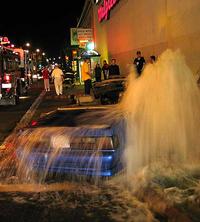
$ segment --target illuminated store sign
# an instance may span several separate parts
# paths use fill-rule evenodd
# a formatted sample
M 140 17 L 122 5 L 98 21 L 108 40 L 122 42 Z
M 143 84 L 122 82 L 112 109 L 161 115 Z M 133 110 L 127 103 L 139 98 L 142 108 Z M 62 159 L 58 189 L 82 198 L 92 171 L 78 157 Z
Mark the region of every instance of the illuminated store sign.
M 111 10 L 119 1 L 120 0 L 104 0 L 102 5 L 98 8 L 98 18 L 99 22 L 102 22 L 104 19 L 107 20 L 109 19 L 109 15 Z
M 93 30 L 88 28 L 72 28 L 70 29 L 71 39 L 71 45 L 79 45 L 79 47 L 81 47 L 85 48 L 87 43 L 93 41 Z

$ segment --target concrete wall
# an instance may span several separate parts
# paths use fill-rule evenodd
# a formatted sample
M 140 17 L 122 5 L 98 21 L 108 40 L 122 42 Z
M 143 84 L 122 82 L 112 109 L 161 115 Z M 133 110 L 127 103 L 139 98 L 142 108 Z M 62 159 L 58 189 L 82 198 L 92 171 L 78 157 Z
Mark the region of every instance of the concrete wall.
M 151 53 L 157 56 L 167 48 L 175 49 L 179 48 L 185 56 L 187 63 L 195 74 L 200 67 L 200 0 L 120 0 L 118 4 L 111 11 L 109 20 L 99 23 L 97 16 L 97 7 L 94 7 L 94 28 L 96 48 L 101 54 L 101 60 L 106 59 L 109 61 L 113 56 L 117 59 L 123 73 L 128 73 L 128 67 L 132 62 L 137 50 L 141 50 L 147 62 Z

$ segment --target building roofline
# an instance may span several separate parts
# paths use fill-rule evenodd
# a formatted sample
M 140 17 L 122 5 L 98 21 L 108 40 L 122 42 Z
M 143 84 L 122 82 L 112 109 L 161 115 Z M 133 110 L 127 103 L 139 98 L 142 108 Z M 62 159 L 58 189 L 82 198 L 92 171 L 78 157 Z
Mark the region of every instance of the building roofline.
M 90 9 L 91 4 L 93 4 L 95 3 L 91 0 L 85 0 L 85 3 L 80 17 L 77 24 L 77 28 L 81 26 L 80 25 L 88 11 L 89 7 Z

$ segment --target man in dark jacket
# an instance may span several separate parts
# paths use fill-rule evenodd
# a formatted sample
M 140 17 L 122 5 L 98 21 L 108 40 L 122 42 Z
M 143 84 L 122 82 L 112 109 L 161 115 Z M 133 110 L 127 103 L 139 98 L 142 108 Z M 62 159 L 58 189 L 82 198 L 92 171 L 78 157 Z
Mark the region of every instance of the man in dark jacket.
M 136 54 L 137 56 L 134 60 L 134 66 L 135 64 L 136 71 L 139 77 L 141 75 L 145 62 L 145 61 L 144 57 L 141 56 L 141 52 L 139 51 L 138 50 Z
M 111 64 L 109 67 L 109 76 L 116 75 L 120 75 L 120 72 L 119 67 L 116 63 L 116 59 L 112 59 Z
M 102 69 L 104 77 L 104 80 L 108 79 L 109 71 L 109 66 L 107 62 L 106 63 L 106 59 L 105 61 L 104 59 Z

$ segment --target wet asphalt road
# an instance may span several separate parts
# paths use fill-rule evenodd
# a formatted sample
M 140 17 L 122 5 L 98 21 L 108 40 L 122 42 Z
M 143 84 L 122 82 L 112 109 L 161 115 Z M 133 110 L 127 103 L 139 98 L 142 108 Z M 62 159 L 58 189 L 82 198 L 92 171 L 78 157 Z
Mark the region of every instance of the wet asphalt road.
M 5 138 L 10 134 L 21 119 L 29 109 L 36 99 L 41 93 L 43 90 L 43 80 L 39 80 L 39 81 L 32 84 L 28 91 L 27 95 L 22 98 L 20 98 L 20 103 L 15 106 L 0 106 L 0 145 L 1 145 Z M 59 97 L 55 94 L 54 86 L 51 82 L 50 87 L 51 87 L 51 91 L 46 93 L 36 110 L 34 110 L 34 114 L 33 117 L 28 121 L 31 121 L 31 119 L 37 119 L 41 114 L 42 113 L 51 111 L 59 107 L 65 107 L 71 104 L 71 101 L 69 97 L 70 94 L 82 93 L 82 91 L 83 91 L 81 87 L 73 89 L 65 89 L 64 87 L 64 95 Z
M 22 98 L 20 98 L 20 103 L 14 106 L 0 106 L 0 145 L 6 137 L 10 134 L 16 125 L 20 120 L 22 117 L 30 107 L 39 95 L 43 89 L 41 83 L 42 82 L 38 82 L 33 84 L 28 91 L 27 95 Z
M 0 186 L 0 190 L 4 190 L 6 192 L 0 192 L 0 221 L 8 222 L 14 222 L 18 221 L 23 222 L 67 222 L 147 222 L 156 222 L 151 213 L 145 205 L 139 201 L 127 190 L 123 187 L 121 187 L 115 183 L 105 183 L 98 186 L 92 184 L 81 182 L 64 182 L 66 183 L 58 184 L 48 185 L 37 188 L 37 186 L 19 185 L 14 185 L 16 188 L 6 187 Z

